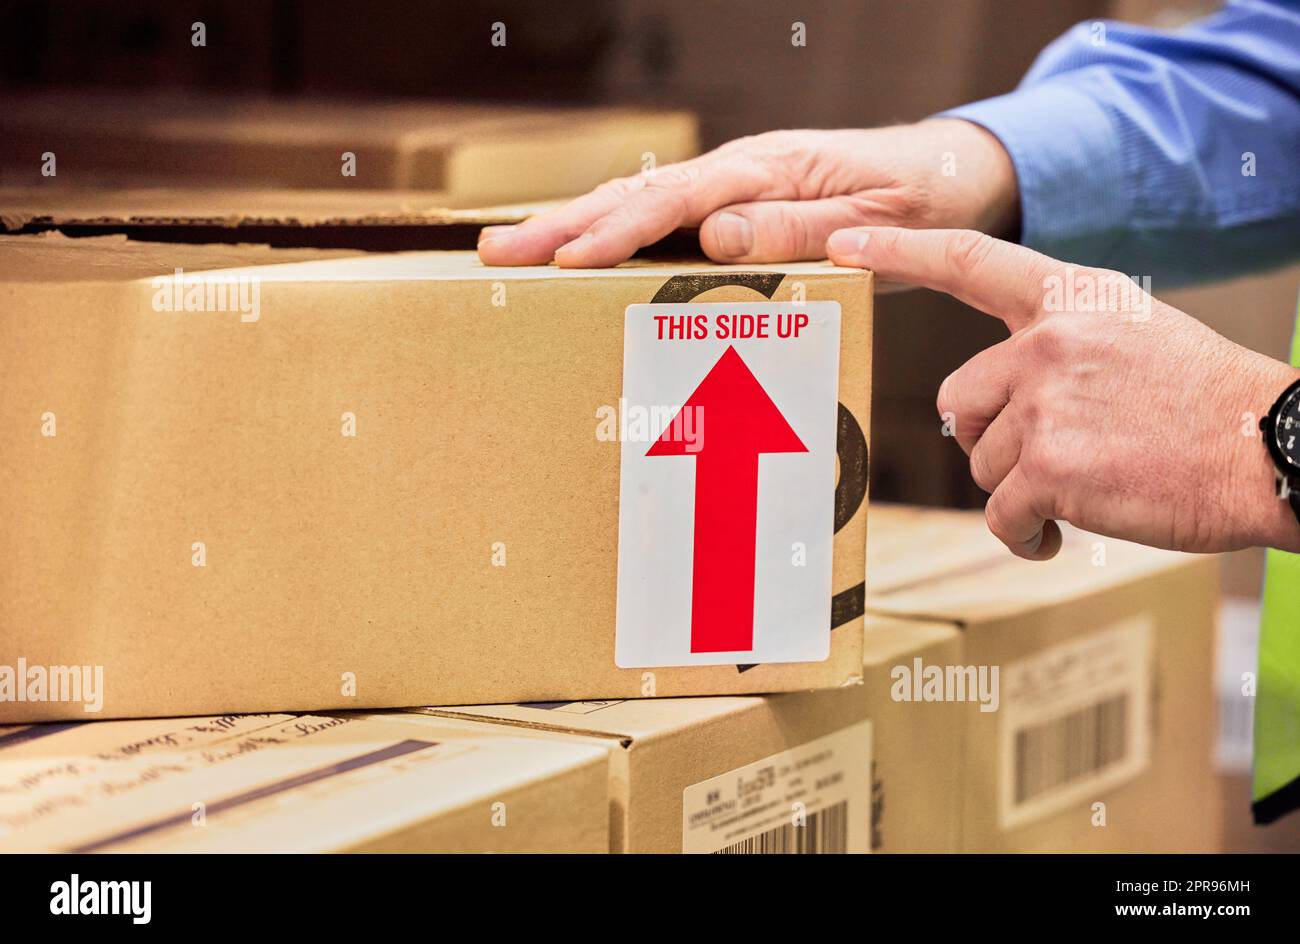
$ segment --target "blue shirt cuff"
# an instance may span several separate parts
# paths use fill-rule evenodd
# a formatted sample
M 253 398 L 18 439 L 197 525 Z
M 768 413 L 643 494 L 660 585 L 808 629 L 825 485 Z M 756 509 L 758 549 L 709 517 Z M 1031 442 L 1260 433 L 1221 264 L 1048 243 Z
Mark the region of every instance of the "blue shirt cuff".
M 1021 243 L 1055 258 L 1101 266 L 1130 221 L 1130 206 L 1117 130 L 1101 104 L 1072 85 L 1049 81 L 1004 95 L 953 109 L 934 117 L 963 119 L 982 126 L 997 137 L 1009 153 L 1017 176 L 1021 207 Z

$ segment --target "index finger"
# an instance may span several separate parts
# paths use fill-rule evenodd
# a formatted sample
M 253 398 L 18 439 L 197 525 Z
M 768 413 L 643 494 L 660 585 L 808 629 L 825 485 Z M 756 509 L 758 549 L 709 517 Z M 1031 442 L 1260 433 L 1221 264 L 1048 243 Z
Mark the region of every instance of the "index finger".
M 879 278 L 910 283 L 950 294 L 967 304 L 1004 321 L 1013 333 L 1033 322 L 1042 309 L 1046 289 L 1045 280 L 1062 268 L 1062 263 L 1024 247 L 969 230 L 919 230 L 891 227 L 862 227 L 836 232 L 827 242 L 829 257 L 838 264 L 871 268 Z

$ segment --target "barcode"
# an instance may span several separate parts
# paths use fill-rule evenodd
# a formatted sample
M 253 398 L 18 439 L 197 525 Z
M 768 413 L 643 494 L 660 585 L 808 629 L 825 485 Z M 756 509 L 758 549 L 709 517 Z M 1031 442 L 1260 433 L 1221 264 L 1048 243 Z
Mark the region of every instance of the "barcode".
M 1055 789 L 1096 773 L 1124 759 L 1128 745 L 1129 694 L 1125 693 L 1041 724 L 1019 729 L 1015 735 L 1015 802 L 1017 806 Z
M 847 852 L 848 827 L 848 799 L 823 809 L 807 814 L 804 824 L 799 827 L 790 822 L 717 850 L 717 854 L 835 854 Z

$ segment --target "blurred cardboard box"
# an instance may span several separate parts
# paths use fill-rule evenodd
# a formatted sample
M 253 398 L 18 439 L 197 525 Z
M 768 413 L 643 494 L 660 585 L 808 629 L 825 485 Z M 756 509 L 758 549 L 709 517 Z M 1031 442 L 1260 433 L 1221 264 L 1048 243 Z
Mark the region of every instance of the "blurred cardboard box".
M 895 701 L 893 677 L 900 665 L 952 663 L 959 657 L 960 635 L 952 626 L 872 616 L 867 619 L 863 684 L 832 691 L 740 698 L 699 698 L 427 708 L 372 716 L 417 725 L 462 723 L 472 732 L 516 733 L 556 740 L 603 745 L 610 753 L 611 851 L 639 853 L 710 852 L 894 852 L 955 851 L 958 842 L 957 803 L 959 769 L 950 762 L 960 751 L 955 705 Z
M 471 252 L 375 254 L 64 238 L 54 235 L 9 238 L 0 243 L 0 440 L 5 443 L 0 540 L 0 722 L 95 718 L 785 691 L 840 686 L 860 679 L 871 311 L 870 274 L 816 263 L 738 268 L 640 262 L 602 271 L 483 267 Z M 793 556 L 816 557 L 826 584 L 804 584 L 821 615 L 779 623 L 825 647 L 800 661 L 707 652 L 710 663 L 615 663 L 620 527 L 620 452 L 633 433 L 602 434 L 623 399 L 626 310 L 650 301 L 687 313 L 717 301 L 794 310 L 819 302 L 839 305 L 838 395 L 815 407 L 825 433 L 826 489 L 763 499 L 759 511 L 825 537 L 792 554 L 784 544 L 757 593 L 780 579 L 802 579 Z M 653 629 L 675 626 L 664 608 L 682 589 L 671 581 L 654 593 Z M 790 519 L 790 503 L 811 496 L 826 513 L 813 523 Z M 822 379 L 782 369 L 779 358 L 770 374 L 806 386 Z M 673 474 L 689 485 L 690 459 L 674 459 Z M 636 539 L 655 521 L 638 521 L 624 535 Z
M 16 236 L 60 229 L 78 236 L 125 234 L 139 240 L 186 243 L 275 243 L 274 239 L 260 238 L 278 229 L 286 240 L 297 238 L 297 248 L 329 248 L 330 232 L 345 228 L 400 227 L 409 234 L 420 228 L 438 231 L 444 237 L 442 245 L 428 248 L 466 249 L 474 246 L 479 229 L 485 225 L 517 223 L 531 215 L 564 204 L 563 199 L 486 207 L 452 208 L 447 194 L 433 191 L 385 190 L 308 190 L 169 187 L 165 186 L 111 187 L 40 186 L 12 184 L 0 187 L 0 232 Z M 417 244 L 406 249 L 426 248 Z
M 963 663 L 999 669 L 999 704 L 996 711 L 965 710 L 962 845 L 966 851 L 1213 851 L 1220 841 L 1219 804 L 1214 768 L 1215 713 L 1213 652 L 1218 591 L 1214 558 L 1164 552 L 1065 528 L 1065 547 L 1051 563 L 1019 561 L 987 532 L 982 514 L 884 505 L 873 507 L 870 536 L 868 611 L 901 617 L 949 621 L 963 630 Z
M 587 746 L 520 739 L 476 739 L 432 725 L 417 733 L 404 726 L 341 718 L 265 715 L 0 728 L 0 850 L 98 852 L 603 852 L 607 846 L 606 759 L 602 751 Z
M 73 237 L 127 236 L 132 242 L 116 246 L 113 256 L 143 252 L 140 243 L 243 246 L 247 253 L 257 244 L 276 249 L 382 251 L 462 250 L 474 247 L 483 226 L 513 224 L 565 202 L 547 201 L 489 207 L 453 209 L 447 195 L 434 192 L 394 191 L 195 189 L 172 187 L 53 187 L 0 185 L 0 234 L 19 235 L 61 234 Z M 654 248 L 662 257 L 692 254 L 684 239 L 675 235 Z
M 698 149 L 696 120 L 689 112 L 605 107 L 557 109 L 415 102 L 344 103 L 307 99 L 283 100 L 152 92 L 128 95 L 54 93 L 14 97 L 6 106 L 4 135 L 0 137 L 0 162 L 11 179 L 37 183 L 124 182 L 212 187 L 438 191 L 449 205 L 468 207 L 566 196 L 586 191 L 614 177 L 633 175 L 694 156 Z

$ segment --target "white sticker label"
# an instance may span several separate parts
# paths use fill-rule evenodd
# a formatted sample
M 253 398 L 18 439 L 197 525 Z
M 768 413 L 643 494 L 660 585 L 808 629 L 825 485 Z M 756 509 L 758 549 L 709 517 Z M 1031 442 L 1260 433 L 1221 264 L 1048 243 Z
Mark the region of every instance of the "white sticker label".
M 622 404 L 616 663 L 621 667 L 820 661 L 829 656 L 841 306 L 835 302 L 763 302 L 757 303 L 632 305 L 626 311 Z
M 871 841 L 871 724 L 866 721 L 686 788 L 683 792 L 682 849 L 683 853 L 868 853 Z
M 1031 657 L 1003 667 L 999 757 L 999 822 L 1003 829 L 1014 828 L 1070 806 L 1102 799 L 1100 794 L 1138 775 L 1149 762 L 1149 731 L 1153 664 L 1151 627 L 1147 620 L 1134 619 L 1049 649 Z

